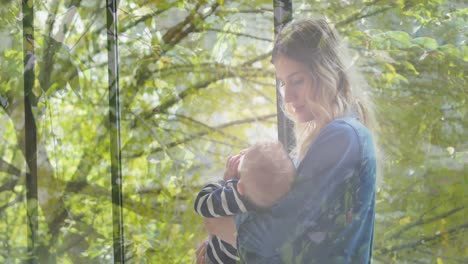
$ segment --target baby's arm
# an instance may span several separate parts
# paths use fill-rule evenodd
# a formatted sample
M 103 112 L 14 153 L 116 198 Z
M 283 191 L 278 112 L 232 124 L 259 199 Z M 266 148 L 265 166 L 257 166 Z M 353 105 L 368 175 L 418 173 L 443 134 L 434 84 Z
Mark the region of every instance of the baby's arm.
M 237 190 L 237 179 L 232 179 L 227 181 L 221 181 L 209 184 L 202 188 L 196 198 L 194 206 L 196 212 L 204 217 L 218 217 L 234 215 L 248 211 L 245 204 L 242 200 Z
M 237 155 L 229 157 L 226 162 L 226 169 L 224 175 L 223 180 L 213 183 L 211 183 L 202 188 L 195 201 L 194 208 L 197 213 L 204 217 L 216 217 L 229 216 L 245 212 L 247 211 L 246 206 L 237 190 L 238 174 L 238 167 L 243 154 L 242 152 Z

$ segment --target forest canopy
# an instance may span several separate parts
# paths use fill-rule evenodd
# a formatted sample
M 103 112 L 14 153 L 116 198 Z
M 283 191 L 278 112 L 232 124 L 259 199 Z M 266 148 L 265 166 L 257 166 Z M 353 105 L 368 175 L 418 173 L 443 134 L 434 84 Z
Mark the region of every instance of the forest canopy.
M 125 260 L 130 263 L 192 263 L 197 244 L 206 236 L 201 219 L 191 208 L 197 191 L 205 182 L 222 177 L 226 157 L 258 141 L 277 139 L 277 111 L 275 75 L 270 60 L 274 31 L 274 7 L 272 1 L 174 0 L 128 0 L 119 2 L 117 11 L 118 85 L 120 96 L 120 139 L 122 186 L 122 214 Z M 3 1 L 0 10 L 0 133 L 3 143 L 0 148 L 0 263 L 17 263 L 36 257 L 42 263 L 114 263 L 111 173 L 111 153 L 113 124 L 109 122 L 109 79 L 114 78 L 107 69 L 110 65 L 106 1 L 78 0 L 21 1 Z M 324 16 L 334 25 L 348 45 L 353 59 L 369 85 L 368 92 L 375 106 L 381 166 L 377 197 L 373 259 L 375 263 L 468 263 L 466 191 L 468 151 L 466 134 L 468 48 L 467 43 L 468 9 L 464 1 L 426 0 L 317 1 L 292 1 L 292 18 Z M 35 136 L 37 175 L 37 253 L 28 255 L 31 239 L 28 227 L 31 223 L 27 189 L 32 170 L 28 157 L 28 135 Z M 25 97 L 29 98 L 35 131 L 28 129 Z M 33 89 L 25 94 L 28 84 Z

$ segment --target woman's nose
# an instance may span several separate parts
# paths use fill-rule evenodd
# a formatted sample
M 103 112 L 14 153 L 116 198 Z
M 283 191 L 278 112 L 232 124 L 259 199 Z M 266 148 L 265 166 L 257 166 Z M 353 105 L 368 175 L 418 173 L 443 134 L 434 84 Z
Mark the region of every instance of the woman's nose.
M 293 90 L 294 89 L 291 89 L 286 86 L 284 88 L 284 100 L 286 103 L 290 103 L 294 101 L 296 99 L 296 95 Z

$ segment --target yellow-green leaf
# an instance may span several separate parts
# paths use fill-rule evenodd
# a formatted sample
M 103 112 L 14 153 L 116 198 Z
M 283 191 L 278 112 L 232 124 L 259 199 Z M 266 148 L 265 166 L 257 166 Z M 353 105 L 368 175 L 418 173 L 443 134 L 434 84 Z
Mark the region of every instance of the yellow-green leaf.
M 399 224 L 401 225 L 405 225 L 411 222 L 411 218 L 412 217 L 408 216 L 406 217 L 405 217 L 399 220 Z
M 439 46 L 436 40 L 432 38 L 426 37 L 422 37 L 413 39 L 413 40 L 414 43 L 419 45 L 425 49 L 430 50 L 436 50 L 438 47 Z

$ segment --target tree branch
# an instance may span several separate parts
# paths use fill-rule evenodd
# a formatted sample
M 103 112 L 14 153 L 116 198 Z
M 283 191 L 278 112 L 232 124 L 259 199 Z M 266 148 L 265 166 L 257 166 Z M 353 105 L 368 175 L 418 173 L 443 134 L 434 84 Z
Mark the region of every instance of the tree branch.
M 10 178 L 10 180 L 5 183 L 1 186 L 0 187 L 0 192 L 7 191 L 13 191 L 15 187 L 22 175 L 28 176 L 28 173 L 23 172 L 19 169 L 11 164 L 0 158 L 0 172 L 5 172 L 14 176 Z
M 461 207 L 455 208 L 449 211 L 439 215 L 426 219 L 420 219 L 403 227 L 403 228 L 389 238 L 391 239 L 395 239 L 399 237 L 402 233 L 407 231 L 412 228 L 418 226 L 428 224 L 435 221 L 445 218 L 449 216 L 465 209 L 465 205 Z
M 261 121 L 276 117 L 276 114 L 268 114 L 270 115 L 265 115 L 263 116 L 234 121 L 230 122 L 214 127 L 213 126 L 213 130 L 217 131 L 221 129 L 224 129 L 229 127 L 248 123 L 257 121 Z M 177 140 L 165 145 L 165 147 L 170 148 L 174 147 L 181 144 L 186 143 L 196 138 L 198 138 L 206 135 L 210 133 L 211 132 L 205 131 L 204 132 L 200 132 L 183 139 Z M 158 147 L 153 150 L 152 153 L 158 152 L 162 150 L 162 147 Z
M 170 148 L 189 142 L 195 139 L 206 135 L 212 132 L 227 128 L 233 126 L 250 123 L 250 122 L 261 121 L 267 120 L 276 117 L 276 113 L 274 114 L 270 114 L 257 117 L 249 118 L 241 120 L 232 121 L 218 126 L 212 127 L 213 131 L 205 131 L 193 134 L 186 137 L 166 144 L 153 149 L 151 152 L 153 154 L 164 150 Z M 126 157 L 130 158 L 134 158 L 142 156 L 144 152 L 142 152 Z
M 396 6 L 387 6 L 389 7 L 384 7 L 369 13 L 367 13 L 365 14 L 361 12 L 364 10 L 361 10 L 355 13 L 349 17 L 343 20 L 336 23 L 334 27 L 339 28 L 358 20 L 360 20 L 360 19 L 373 16 L 377 14 L 385 12 L 395 7 Z
M 218 75 L 214 77 L 207 80 L 204 80 L 198 83 L 163 102 L 158 106 L 152 109 L 148 114 L 144 115 L 145 119 L 150 118 L 153 114 L 160 113 L 165 113 L 169 108 L 189 95 L 190 95 L 199 90 L 205 89 L 211 84 L 218 81 L 232 77 L 238 76 L 235 70 L 237 69 L 244 74 L 248 76 L 254 76 L 259 73 L 265 73 L 265 71 L 261 69 L 251 68 L 247 71 L 245 71 L 245 67 L 254 63 L 269 56 L 270 52 L 269 53 L 263 54 L 253 59 L 246 62 L 239 66 L 232 68 L 226 67 L 225 69 L 221 69 Z
M 195 31 L 199 23 L 215 12 L 220 3 L 216 2 L 211 5 L 211 10 L 204 15 L 199 15 L 198 10 L 202 4 L 197 3 L 188 16 L 181 22 L 168 30 L 162 37 L 162 39 L 165 43 L 167 45 L 171 47 L 178 43 L 189 34 Z
M 337 28 L 341 27 L 358 20 L 364 18 L 370 17 L 387 11 L 394 8 L 398 6 L 397 2 L 393 3 L 393 2 L 388 5 L 390 6 L 383 7 L 372 12 L 368 13 L 364 13 L 364 10 L 368 8 L 373 6 L 379 2 L 383 1 L 381 0 L 375 0 L 372 2 L 366 3 L 364 7 L 347 18 L 341 21 L 336 23 L 335 26 Z M 405 0 L 405 5 L 404 9 L 406 9 L 410 8 L 414 5 L 413 1 Z
M 144 15 L 135 20 L 131 23 L 122 27 L 119 29 L 119 33 L 122 33 L 134 27 L 140 23 L 144 22 L 149 19 L 151 19 L 159 15 L 172 8 L 172 6 L 168 5 L 166 8 L 158 9 L 155 11 Z M 125 10 L 119 7 L 119 10 L 128 15 L 132 15 L 132 10 L 130 11 Z M 105 27 L 101 28 L 104 29 Z
M 17 194 L 14 200 L 9 202 L 6 204 L 0 207 L 0 215 L 3 214 L 4 210 L 9 207 L 15 204 L 23 201 L 24 195 L 22 194 Z
M 206 132 L 213 132 L 218 133 L 223 136 L 229 138 L 230 138 L 239 142 L 241 142 L 245 145 L 247 145 L 247 142 L 235 136 L 230 135 L 215 127 L 210 126 L 193 118 L 185 116 L 181 114 L 175 114 L 175 116 L 179 117 L 179 118 L 190 121 L 192 123 L 200 126 L 203 127 L 209 130 Z
M 236 14 L 252 14 L 269 13 L 273 13 L 274 11 L 273 9 L 265 8 L 257 8 L 253 9 L 248 9 L 250 10 L 245 9 L 241 10 L 235 9 L 222 9 L 217 12 L 217 13 Z
M 388 254 L 388 253 L 397 251 L 414 249 L 415 248 L 423 245 L 427 243 L 428 242 L 439 239 L 445 235 L 449 235 L 455 232 L 460 232 L 464 229 L 468 227 L 468 222 L 463 224 L 462 224 L 449 229 L 446 231 L 441 232 L 431 236 L 426 236 L 419 239 L 415 241 L 398 245 L 393 246 L 389 248 L 385 248 L 377 249 L 382 254 Z
M 271 42 L 274 40 L 270 38 L 265 38 L 252 35 L 244 33 L 229 31 L 230 30 L 225 30 L 213 28 L 210 28 L 205 31 L 210 31 L 227 34 L 239 36 L 246 37 L 253 39 L 262 40 L 262 41 Z

